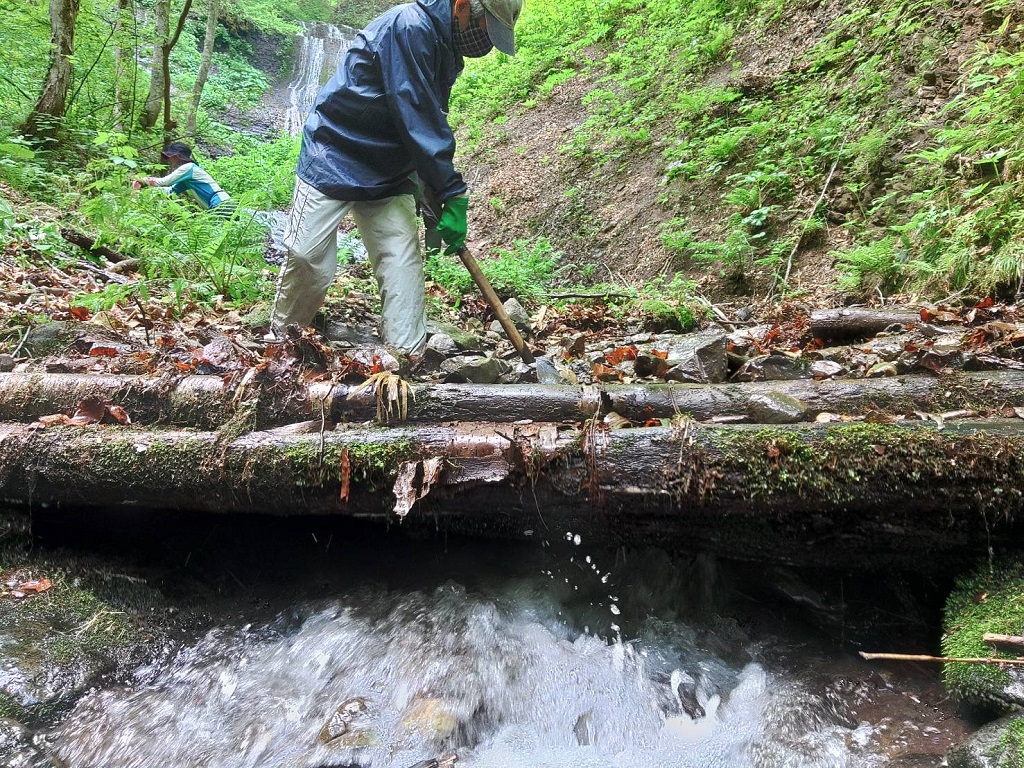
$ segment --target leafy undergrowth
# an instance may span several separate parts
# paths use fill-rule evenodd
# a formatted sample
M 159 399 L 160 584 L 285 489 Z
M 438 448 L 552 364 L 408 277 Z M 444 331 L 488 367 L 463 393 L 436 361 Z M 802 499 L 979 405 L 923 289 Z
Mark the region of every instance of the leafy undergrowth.
M 862 2 L 753 1 L 744 3 L 623 0 L 587 0 L 567 6 L 560 0 L 537 0 L 526 7 L 519 55 L 474 61 L 454 92 L 453 109 L 468 152 L 489 171 L 479 195 L 485 225 L 506 234 L 539 226 L 581 267 L 602 263 L 643 283 L 655 274 L 681 271 L 724 299 L 746 296 L 756 302 L 781 294 L 813 301 L 914 294 L 935 299 L 957 293 L 1013 297 L 1024 280 L 1020 176 L 1022 167 L 1019 6 L 1010 2 Z

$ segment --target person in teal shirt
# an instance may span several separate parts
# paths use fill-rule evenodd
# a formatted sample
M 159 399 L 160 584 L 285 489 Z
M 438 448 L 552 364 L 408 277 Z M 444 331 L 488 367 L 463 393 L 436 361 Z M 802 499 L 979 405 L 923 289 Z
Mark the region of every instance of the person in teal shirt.
M 140 189 L 142 185 L 166 188 L 169 193 L 189 195 L 204 210 L 214 209 L 223 205 L 231 199 L 211 175 L 203 169 L 193 160 L 191 147 L 181 142 L 171 142 L 161 151 L 161 156 L 170 168 L 170 173 L 162 177 L 145 177 L 137 180 L 133 186 Z

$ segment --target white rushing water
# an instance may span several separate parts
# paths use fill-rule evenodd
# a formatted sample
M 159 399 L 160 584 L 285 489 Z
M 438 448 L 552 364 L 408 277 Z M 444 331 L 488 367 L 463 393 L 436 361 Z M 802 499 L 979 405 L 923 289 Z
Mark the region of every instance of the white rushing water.
M 868 768 L 888 763 L 876 727 L 857 720 L 844 699 L 791 674 L 769 670 L 737 622 L 719 617 L 687 620 L 680 600 L 686 577 L 653 569 L 628 577 L 631 592 L 618 593 L 595 562 L 572 555 L 561 569 L 545 569 L 533 576 L 502 576 L 485 589 L 469 590 L 452 580 L 422 591 L 356 584 L 347 594 L 304 606 L 268 624 L 211 630 L 201 641 L 138 671 L 130 685 L 94 691 L 83 698 L 65 721 L 42 737 L 51 752 L 75 768 L 148 768 L 155 766 L 235 768 L 353 766 L 404 768 L 446 754 L 457 753 L 460 768 Z
M 292 79 L 288 87 L 289 104 L 285 114 L 284 129 L 291 135 L 298 135 L 309 112 L 312 108 L 319 90 L 334 73 L 343 54 L 353 43 L 357 30 L 349 27 L 338 27 L 324 23 L 303 23 L 303 31 L 295 37 L 295 55 Z

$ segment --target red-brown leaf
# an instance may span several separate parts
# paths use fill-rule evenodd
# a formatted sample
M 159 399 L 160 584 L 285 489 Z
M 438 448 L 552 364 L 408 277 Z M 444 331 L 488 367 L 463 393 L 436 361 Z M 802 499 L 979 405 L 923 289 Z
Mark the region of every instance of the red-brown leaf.
M 343 447 L 341 453 L 340 461 L 341 479 L 340 500 L 347 503 L 349 499 L 351 474 L 351 463 L 348 449 Z
M 131 420 L 126 410 L 122 407 L 118 405 L 108 405 L 106 411 L 109 416 L 121 425 L 127 425 L 131 424 Z
M 103 418 L 106 413 L 107 407 L 107 403 L 104 399 L 94 396 L 89 396 L 81 400 L 77 407 L 72 419 L 76 424 L 81 425 L 99 423 Z
M 616 348 L 605 354 L 605 359 L 609 365 L 616 366 L 624 361 L 637 359 L 638 349 L 635 345 L 629 345 Z
M 69 309 L 69 313 L 76 319 L 82 321 L 88 320 L 91 316 L 91 313 L 88 308 L 79 306 L 74 306 Z
M 623 377 L 622 372 L 615 368 L 610 367 L 598 362 L 593 364 L 592 372 L 594 377 L 598 380 L 603 382 L 618 381 L 622 381 Z
M 118 355 L 118 352 L 116 348 L 108 346 L 93 346 L 89 352 L 90 356 L 95 356 L 114 357 Z

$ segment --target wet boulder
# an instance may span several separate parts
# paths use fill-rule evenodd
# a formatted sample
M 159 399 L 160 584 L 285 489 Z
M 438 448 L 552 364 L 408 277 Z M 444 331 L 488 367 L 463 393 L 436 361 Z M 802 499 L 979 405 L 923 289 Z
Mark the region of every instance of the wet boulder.
M 439 743 L 448 739 L 455 733 L 458 723 L 450 705 L 440 698 L 432 697 L 420 697 L 413 700 L 401 717 L 401 727 L 408 732 L 412 732 L 429 741 Z
M 961 744 L 950 751 L 947 760 L 948 768 L 1019 768 L 1024 757 L 1024 714 L 1018 713 L 1006 716 L 982 727 Z

